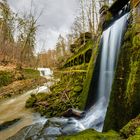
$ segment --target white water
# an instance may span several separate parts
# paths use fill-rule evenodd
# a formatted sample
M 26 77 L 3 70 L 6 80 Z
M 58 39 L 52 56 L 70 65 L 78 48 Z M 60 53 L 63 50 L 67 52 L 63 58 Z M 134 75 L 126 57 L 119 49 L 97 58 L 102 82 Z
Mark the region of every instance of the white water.
M 49 68 L 38 68 L 38 72 L 39 71 L 41 76 L 52 76 L 53 75 L 53 71 Z

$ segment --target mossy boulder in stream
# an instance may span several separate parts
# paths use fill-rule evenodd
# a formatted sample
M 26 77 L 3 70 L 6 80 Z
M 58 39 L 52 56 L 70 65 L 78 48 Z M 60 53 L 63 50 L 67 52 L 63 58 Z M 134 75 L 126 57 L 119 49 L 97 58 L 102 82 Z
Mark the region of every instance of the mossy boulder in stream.
M 31 94 L 31 98 L 29 98 L 26 102 L 26 108 L 34 107 L 33 106 L 34 104 L 37 100 L 36 96 L 34 95 L 36 94 Z
M 0 131 L 4 130 L 19 122 L 21 119 L 22 118 L 18 118 L 11 120 L 3 123 L 1 124 L 0 125 Z

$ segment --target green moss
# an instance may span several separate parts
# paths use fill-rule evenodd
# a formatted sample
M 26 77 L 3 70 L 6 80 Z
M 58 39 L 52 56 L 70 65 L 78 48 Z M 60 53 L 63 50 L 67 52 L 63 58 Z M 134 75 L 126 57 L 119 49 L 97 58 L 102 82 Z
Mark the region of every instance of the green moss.
M 105 18 L 105 22 L 109 22 L 112 18 L 112 14 L 109 12 L 108 11 Z
M 74 92 L 77 92 L 78 93 L 82 91 L 83 87 L 79 86 L 75 86 L 74 88 Z
M 128 140 L 130 140 L 138 137 L 140 140 L 140 115 L 138 116 L 134 119 L 133 119 L 126 125 L 120 130 L 120 135 L 124 138 L 126 138 L 124 139 L 128 138 Z
M 97 41 L 94 47 L 92 52 L 92 56 L 89 64 L 88 67 L 87 73 L 83 88 L 83 91 L 81 95 L 81 99 L 80 102 L 81 100 L 80 104 L 82 104 L 80 106 L 82 110 L 84 109 L 86 104 L 90 88 L 92 77 L 93 79 L 93 73 L 95 65 L 96 60 L 98 53 L 99 49 L 98 51 L 99 45 L 100 36 L 97 40 Z
M 85 47 L 82 47 L 79 51 L 66 61 L 65 66 L 67 64 L 76 58 L 78 58 L 80 55 L 84 55 L 88 50 L 92 49 L 94 43 L 93 40 L 89 39 L 91 40 L 88 40 L 84 46 Z
M 129 137 L 128 140 L 140 140 L 140 127 L 138 127 L 135 131 L 135 135 Z
M 23 69 L 23 74 L 26 80 L 27 79 L 36 78 L 40 77 L 40 74 L 38 70 L 30 69 Z
M 96 131 L 92 129 L 86 130 L 82 132 L 77 133 L 69 136 L 62 136 L 58 137 L 58 140 L 126 140 L 124 139 L 131 140 L 139 140 L 140 138 L 140 115 L 139 115 L 134 119 L 133 119 L 121 129 L 119 133 L 116 132 L 111 130 L 110 131 L 101 133 Z
M 26 108 L 28 108 L 33 107 L 37 100 L 36 96 L 33 94 L 32 94 L 30 98 L 26 101 L 26 106 L 25 104 Z
M 140 122 L 137 117 L 137 119 L 135 119 L 128 123 L 124 128 L 120 130 L 120 134 L 116 132 L 111 130 L 111 131 L 104 133 L 96 132 L 96 131 L 91 129 L 87 130 L 84 131 L 73 135 L 67 136 L 62 136 L 58 137 L 58 140 L 125 140 L 123 139 L 132 140 L 139 140 L 140 138 Z
M 17 80 L 29 79 L 34 78 L 39 78 L 40 76 L 39 71 L 31 69 L 24 69 L 20 71 L 14 70 L 16 71 L 0 71 L 0 87 L 5 86 L 6 86 L 11 83 Z
M 119 136 L 116 132 L 112 131 L 106 132 L 108 133 L 102 133 L 94 131 L 96 130 L 90 129 L 88 130 L 86 130 L 77 134 L 69 136 L 62 136 L 57 139 L 60 140 L 121 140 Z
M 13 73 L 4 71 L 0 71 L 0 87 L 5 86 L 6 86 L 11 83 L 13 82 L 14 78 L 14 77 Z
M 74 108 L 79 109 L 80 107 L 80 97 L 82 90 L 83 85 L 83 81 L 85 78 L 85 72 L 81 73 L 75 72 L 61 73 L 60 71 L 60 81 L 53 85 L 50 89 L 51 92 L 49 93 L 40 93 L 31 97 L 27 100 L 26 105 L 28 107 L 33 107 L 38 113 L 39 111 L 41 115 L 44 115 L 48 117 L 61 116 L 63 112 L 64 112 L 70 108 Z
M 135 62 L 131 62 L 130 67 L 131 68 L 130 71 L 129 78 L 128 79 L 127 86 L 125 94 L 125 97 L 127 101 L 127 105 L 128 104 L 132 105 L 133 103 L 132 99 L 133 101 L 133 97 L 135 93 L 135 86 L 137 82 L 137 74 L 139 63 L 138 61 Z

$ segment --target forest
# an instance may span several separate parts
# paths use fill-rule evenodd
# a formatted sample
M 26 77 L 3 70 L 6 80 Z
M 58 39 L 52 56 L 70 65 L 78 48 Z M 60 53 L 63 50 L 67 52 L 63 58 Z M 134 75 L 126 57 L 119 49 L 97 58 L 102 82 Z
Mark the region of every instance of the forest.
M 19 1 L 13 0 L 0 0 L 0 140 L 77 140 L 140 140 L 140 46 L 140 0 L 74 0 L 70 1 L 66 0 L 54 0 L 50 1 L 36 0 L 23 0 Z

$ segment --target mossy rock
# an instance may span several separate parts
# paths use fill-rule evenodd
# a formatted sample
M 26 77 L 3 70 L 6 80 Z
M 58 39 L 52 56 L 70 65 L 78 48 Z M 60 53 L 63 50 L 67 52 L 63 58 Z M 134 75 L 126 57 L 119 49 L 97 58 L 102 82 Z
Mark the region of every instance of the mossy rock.
M 30 98 L 26 101 L 26 103 L 25 107 L 28 108 L 33 107 L 35 104 L 37 100 L 36 96 L 33 94 L 32 94 Z
M 114 131 L 110 131 L 106 133 L 101 133 L 96 131 L 92 129 L 88 129 L 90 130 L 86 130 L 82 132 L 69 136 L 62 136 L 58 137 L 58 139 L 56 140 L 121 140 L 121 139 L 118 133 Z
M 78 92 L 76 93 L 82 92 L 83 88 L 82 86 L 75 86 L 74 88 L 74 92 Z
M 139 140 L 140 138 L 140 115 L 139 115 L 134 119 L 133 119 L 126 125 L 120 130 L 120 133 L 123 138 L 127 138 L 132 139 L 130 138 L 134 137 L 132 138 L 137 137 L 138 134 L 139 136 Z
M 129 137 L 128 140 L 140 140 L 140 127 L 138 127 L 135 131 L 135 135 Z
M 111 21 L 112 17 L 112 14 L 109 12 L 108 11 L 105 17 L 105 22 L 107 22 Z
M 32 69 L 14 69 L 16 70 L 6 71 L 0 71 L 0 87 L 9 85 L 10 84 L 15 81 L 19 80 L 30 79 L 40 78 L 40 76 L 39 71 Z
M 21 120 L 21 118 L 17 118 L 3 123 L 1 124 L 0 125 L 0 131 L 4 130 L 15 124 Z

